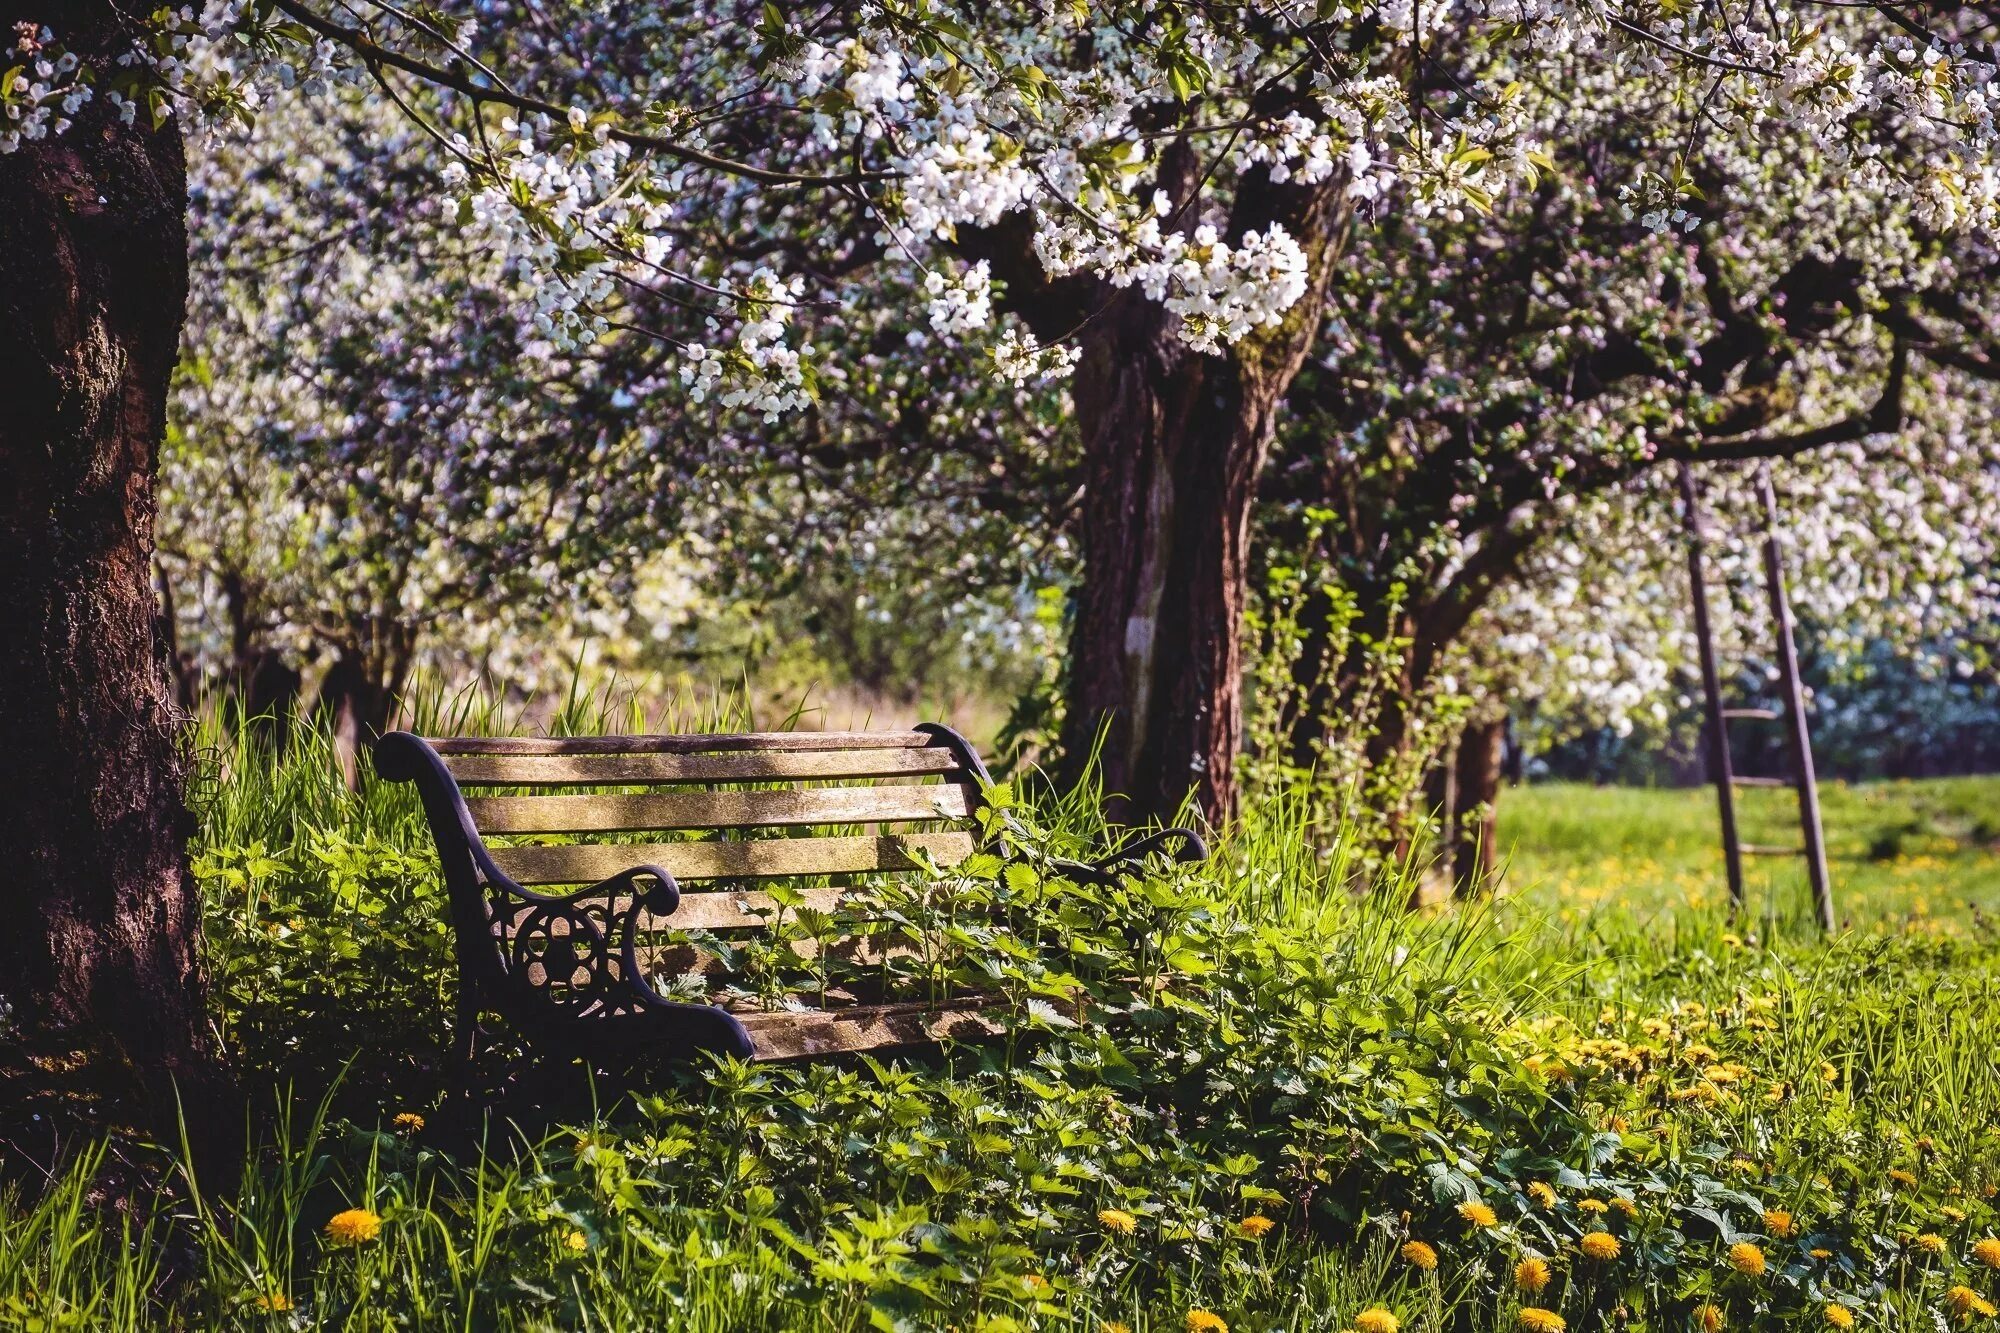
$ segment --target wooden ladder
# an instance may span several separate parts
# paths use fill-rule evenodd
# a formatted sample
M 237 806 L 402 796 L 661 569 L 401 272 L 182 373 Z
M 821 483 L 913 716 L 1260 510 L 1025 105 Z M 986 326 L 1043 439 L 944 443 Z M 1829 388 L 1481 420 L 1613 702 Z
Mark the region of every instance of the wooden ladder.
M 1763 563 L 1778 655 L 1783 710 L 1723 707 L 1704 574 L 1705 532 L 1696 482 L 1688 463 L 1680 464 L 1679 479 L 1688 544 L 1688 566 L 1706 714 L 1704 736 L 1709 765 L 1717 791 L 1732 916 L 1744 909 L 1743 855 L 1804 855 L 1820 927 L 1830 934 L 1835 921 L 1816 780 L 1796 646 L 1795 623 L 1785 586 L 1776 499 L 1768 459 L 1759 463 L 1757 483 L 1763 510 Z M 1796 789 L 1802 836 L 1801 846 L 1771 847 L 1742 844 L 1737 826 L 1734 788 L 1789 786 Z M 1792 778 L 1738 776 L 1733 772 L 1726 726 L 1732 720 L 1784 721 L 1792 768 Z

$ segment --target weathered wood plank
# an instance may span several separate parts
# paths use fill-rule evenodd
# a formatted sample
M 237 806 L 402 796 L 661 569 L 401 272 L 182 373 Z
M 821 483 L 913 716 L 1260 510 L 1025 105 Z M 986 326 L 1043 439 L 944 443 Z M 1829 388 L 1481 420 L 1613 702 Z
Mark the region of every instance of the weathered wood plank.
M 966 819 L 973 808 L 969 788 L 962 784 L 697 792 L 645 795 L 599 795 L 471 798 L 466 803 L 481 833 L 564 832 L 569 833 L 748 827 L 775 827 Z
M 427 743 L 440 755 L 516 755 L 694 754 L 738 751 L 805 752 L 833 750 L 919 748 L 935 745 L 937 739 L 926 733 L 911 731 L 831 731 L 823 732 L 639 735 L 580 737 L 452 737 L 426 738 Z
M 907 748 L 816 752 L 691 755 L 453 755 L 445 758 L 446 767 L 462 786 L 587 786 L 749 782 L 788 780 L 900 777 L 958 773 L 959 762 L 948 750 Z
M 595 844 L 491 849 L 492 858 L 503 872 L 522 884 L 589 884 L 640 864 L 657 864 L 682 881 L 707 879 L 824 875 L 913 869 L 912 853 L 924 852 L 940 864 L 953 864 L 973 854 L 975 839 L 968 831 L 860 837 L 784 838 L 641 845 Z
M 638 925 L 641 932 L 739 929 L 764 926 L 772 917 L 759 917 L 755 912 L 774 913 L 777 905 L 771 895 L 763 891 L 714 891 L 684 893 L 676 912 L 665 916 L 642 912 Z M 843 890 L 837 888 L 816 888 L 803 891 L 804 906 L 822 912 L 833 913 Z M 624 909 L 622 900 L 614 905 L 614 916 Z
M 910 1005 L 868 1006 L 842 1011 L 775 1012 L 737 1015 L 754 1043 L 753 1060 L 774 1061 L 912 1045 L 932 1044 L 945 1040 L 981 1040 L 1005 1031 L 1000 1011 L 978 1001 L 961 1001 L 944 1006 Z

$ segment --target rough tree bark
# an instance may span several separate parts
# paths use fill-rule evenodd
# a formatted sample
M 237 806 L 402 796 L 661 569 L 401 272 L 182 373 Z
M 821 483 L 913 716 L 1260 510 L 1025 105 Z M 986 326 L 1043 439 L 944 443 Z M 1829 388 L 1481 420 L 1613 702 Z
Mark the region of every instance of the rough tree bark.
M 1350 213 L 1341 179 L 1310 187 L 1280 186 L 1254 175 L 1239 186 L 1229 235 L 1281 223 L 1307 252 L 1309 287 L 1283 324 L 1254 333 L 1220 356 L 1194 352 L 1178 339 L 1176 318 L 1135 290 L 1111 293 L 1084 327 L 1073 391 L 1084 446 L 1083 579 L 1072 630 L 1063 751 L 1072 766 L 1088 755 L 1102 730 L 1101 773 L 1116 814 L 1127 819 L 1172 817 L 1192 790 L 1201 816 L 1220 824 L 1236 810 L 1235 763 L 1242 739 L 1242 619 L 1248 592 L 1250 515 L 1281 403 L 1317 334 L 1331 268 L 1345 239 Z
M 78 1063 L 139 1096 L 153 1128 L 172 1132 L 183 1104 L 198 1141 L 238 1123 L 224 1111 L 233 1088 L 206 1010 L 196 890 L 188 871 L 180 721 L 158 628 L 151 576 L 155 465 L 186 299 L 185 179 L 181 140 L 172 122 L 159 131 L 119 126 L 100 99 L 64 134 L 27 144 L 0 164 L 0 584 L 7 590 L 6 633 L 0 635 L 0 732 L 8 747 L 0 772 L 0 841 L 7 867 L 0 879 L 0 983 L 28 1075 Z M 72 5 L 32 16 L 61 27 L 73 50 L 113 50 L 119 21 L 109 5 Z

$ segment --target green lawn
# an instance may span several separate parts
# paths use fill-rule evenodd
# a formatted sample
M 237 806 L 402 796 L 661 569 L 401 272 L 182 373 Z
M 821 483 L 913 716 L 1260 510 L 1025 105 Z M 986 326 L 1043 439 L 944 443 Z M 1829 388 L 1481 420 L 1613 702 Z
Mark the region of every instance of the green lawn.
M 563 1061 L 496 1054 L 481 1086 L 513 1090 L 490 1120 L 444 1099 L 440 1073 L 455 979 L 434 854 L 406 787 L 342 788 L 321 736 L 285 760 L 221 749 L 199 797 L 198 853 L 216 1020 L 252 1093 L 255 1145 L 240 1181 L 205 1181 L 199 1194 L 162 1168 L 163 1192 L 116 1217 L 95 1206 L 105 1161 L 170 1159 L 126 1141 L 109 1160 L 83 1142 L 45 1192 L 0 1192 L 0 1331 L 647 1333 L 662 1329 L 1143 1333 L 1710 1333 L 1713 1329 L 1960 1333 L 1987 1328 L 2000 1288 L 2000 940 L 1965 904 L 1995 905 L 1997 875 L 1980 818 L 1999 782 L 1927 783 L 1828 792 L 1838 880 L 1857 930 L 1823 942 L 1804 917 L 1804 887 L 1759 864 L 1758 904 L 1779 903 L 1791 929 L 1725 923 L 1707 793 L 1548 787 L 1511 793 L 1502 807 L 1516 890 L 1503 908 L 1408 912 L 1412 875 L 1357 897 L 1348 865 L 1291 806 L 1253 807 L 1206 862 L 1107 885 L 1071 881 L 1060 862 L 1103 834 L 1085 804 L 1010 809 L 1016 856 L 909 884 L 863 886 L 850 906 L 930 951 L 921 981 L 1009 996 L 1007 1038 L 862 1062 L 654 1069 L 641 1096 L 607 1108 Z M 758 955 L 791 994 L 825 948 Z
M 1615 905 L 1644 914 L 1720 906 L 1727 895 L 1713 789 L 1650 789 L 1547 784 L 1510 789 L 1501 802 L 1500 833 L 1510 895 L 1573 921 Z M 1868 931 L 1964 932 L 1980 917 L 2000 916 L 2000 778 L 1979 777 L 1855 784 L 1829 783 L 1821 793 L 1836 909 L 1843 926 Z M 1782 928 L 1810 922 L 1810 897 L 1803 858 L 1754 855 L 1746 858 L 1746 886 L 1753 927 L 1775 919 Z M 1797 846 L 1800 835 L 1791 791 L 1754 789 L 1739 793 L 1738 810 L 1747 843 Z

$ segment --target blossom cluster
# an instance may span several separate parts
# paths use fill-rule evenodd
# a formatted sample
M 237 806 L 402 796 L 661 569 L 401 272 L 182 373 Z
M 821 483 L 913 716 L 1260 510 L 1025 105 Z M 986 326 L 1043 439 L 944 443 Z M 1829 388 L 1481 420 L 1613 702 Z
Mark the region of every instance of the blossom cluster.
M 16 26 L 14 43 L 0 57 L 0 62 L 15 60 L 22 62 L 0 72 L 0 156 L 17 151 L 23 143 L 66 132 L 80 108 L 90 101 L 94 93 L 74 52 L 50 50 L 56 38 L 52 30 L 24 22 Z

